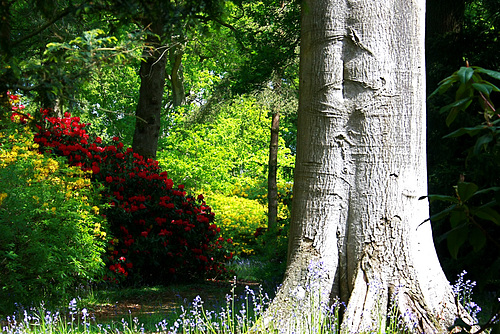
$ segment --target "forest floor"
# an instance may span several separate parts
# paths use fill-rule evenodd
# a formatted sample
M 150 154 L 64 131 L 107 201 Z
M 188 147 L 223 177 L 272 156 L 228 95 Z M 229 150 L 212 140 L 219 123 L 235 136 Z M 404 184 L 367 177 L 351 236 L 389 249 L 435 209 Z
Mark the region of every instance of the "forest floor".
M 248 286 L 257 293 L 259 288 L 259 283 L 251 282 L 238 281 L 236 285 L 231 281 L 214 281 L 208 280 L 204 282 L 182 285 L 159 287 L 132 288 L 107 291 L 97 291 L 94 297 L 87 301 L 85 306 L 98 323 L 119 322 L 123 319 L 128 320 L 136 317 L 143 321 L 147 318 L 155 319 L 159 321 L 166 318 L 172 318 L 181 313 L 181 306 L 187 308 L 197 296 L 200 296 L 205 308 L 209 310 L 216 308 L 220 309 L 226 305 L 226 295 L 233 295 L 233 286 L 234 288 L 234 296 L 239 296 L 245 294 L 245 287 Z

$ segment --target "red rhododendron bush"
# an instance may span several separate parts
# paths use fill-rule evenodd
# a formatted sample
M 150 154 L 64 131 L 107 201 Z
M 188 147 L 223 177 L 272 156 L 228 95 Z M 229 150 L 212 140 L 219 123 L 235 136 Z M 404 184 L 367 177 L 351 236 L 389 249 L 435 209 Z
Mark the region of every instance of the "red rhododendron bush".
M 61 118 L 52 116 L 46 109 L 42 114 L 42 121 L 36 124 L 37 132 L 34 139 L 39 145 L 41 151 L 52 151 L 54 154 L 67 157 L 69 165 L 78 166 L 85 171 L 92 171 L 92 180 L 101 184 L 103 205 L 101 211 L 106 217 L 112 235 L 105 258 L 109 271 L 105 279 L 114 282 L 124 281 L 133 283 L 144 284 L 168 283 L 177 280 L 185 280 L 207 276 L 215 276 L 223 274 L 225 270 L 222 263 L 232 255 L 223 247 L 227 241 L 218 235 L 220 230 L 214 223 L 214 214 L 205 202 L 202 195 L 195 197 L 187 194 L 183 185 L 174 186 L 174 182 L 167 177 L 167 173 L 160 170 L 157 160 L 145 159 L 123 144 L 116 136 L 109 145 L 104 145 L 101 139 L 87 133 L 86 128 L 89 124 L 82 123 L 79 117 L 72 117 L 68 112 Z

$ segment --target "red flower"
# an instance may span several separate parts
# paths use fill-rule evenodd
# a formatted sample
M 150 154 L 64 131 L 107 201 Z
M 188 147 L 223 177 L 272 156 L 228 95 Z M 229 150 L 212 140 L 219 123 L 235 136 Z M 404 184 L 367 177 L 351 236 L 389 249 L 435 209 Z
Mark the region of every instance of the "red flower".
M 149 233 L 148 231 L 145 231 L 141 232 L 141 235 L 146 238 L 147 238 L 147 237 Z
M 111 176 L 107 176 L 105 179 L 107 183 L 112 183 L 113 181 L 113 177 Z
M 209 222 L 209 218 L 204 215 L 201 214 L 197 216 L 197 221 L 201 223 L 207 223 Z
M 167 220 L 166 218 L 156 217 L 155 220 L 160 227 L 164 222 L 165 224 Z

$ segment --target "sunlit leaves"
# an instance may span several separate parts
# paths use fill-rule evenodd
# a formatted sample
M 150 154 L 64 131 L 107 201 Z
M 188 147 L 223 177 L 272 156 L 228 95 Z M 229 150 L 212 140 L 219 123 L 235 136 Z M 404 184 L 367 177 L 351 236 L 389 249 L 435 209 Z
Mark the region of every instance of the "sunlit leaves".
M 158 154 L 161 165 L 169 172 L 171 176 L 191 187 L 226 192 L 232 190 L 233 184 L 244 179 L 265 179 L 268 160 L 269 146 L 269 119 L 267 115 L 268 111 L 257 104 L 253 97 L 242 96 L 230 103 L 222 105 L 220 110 L 208 123 L 198 124 L 188 122 L 190 111 L 186 108 L 183 113 L 176 114 L 174 118 L 170 120 L 170 125 L 164 130 L 165 136 L 160 139 L 160 148 Z M 284 147 L 284 141 L 281 140 L 278 160 L 281 167 L 287 167 L 293 166 L 293 158 L 289 149 Z M 284 178 L 283 169 L 280 168 L 279 178 Z

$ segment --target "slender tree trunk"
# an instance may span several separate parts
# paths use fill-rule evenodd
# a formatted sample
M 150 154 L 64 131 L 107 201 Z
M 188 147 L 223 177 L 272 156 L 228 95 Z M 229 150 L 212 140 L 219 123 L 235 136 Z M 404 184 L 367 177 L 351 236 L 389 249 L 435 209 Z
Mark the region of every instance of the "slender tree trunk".
M 160 127 L 160 118 L 165 82 L 165 69 L 167 57 L 163 49 L 159 49 L 158 40 L 155 36 L 148 37 L 148 43 L 151 47 L 144 50 L 144 56 L 145 60 L 141 63 L 140 74 L 141 81 L 138 105 L 136 111 L 136 123 L 132 146 L 135 152 L 147 158 L 155 158 L 157 150 Z M 161 32 L 161 24 L 156 22 L 156 28 L 151 32 L 156 33 Z
M 172 98 L 173 108 L 184 105 L 186 101 L 186 96 L 184 86 L 184 81 L 182 67 L 182 58 L 184 53 L 181 46 L 175 46 L 170 49 L 169 56 L 170 63 L 172 68 L 169 77 L 169 81 L 171 82 Z
M 271 124 L 271 131 L 269 151 L 268 176 L 268 232 L 274 233 L 277 229 L 278 201 L 277 176 L 278 160 L 277 162 L 279 142 L 279 131 L 280 109 L 276 110 L 273 110 Z
M 387 312 L 393 298 L 395 307 L 406 322 L 415 326 L 414 331 L 421 333 L 446 333 L 446 327 L 452 324 L 458 312 L 452 291 L 441 268 L 433 245 L 427 201 L 418 198 L 427 194 L 425 138 L 425 97 L 424 24 L 425 0 L 304 0 L 302 10 L 300 88 L 297 149 L 287 271 L 283 284 L 262 322 L 269 327 L 269 322 L 286 331 L 293 318 L 294 307 L 316 291 L 306 286 L 313 284 L 321 293 L 319 303 L 332 301 L 337 295 L 346 306 L 342 321 L 342 332 L 361 332 L 385 326 Z M 311 276 L 311 263 L 320 263 L 322 273 Z

